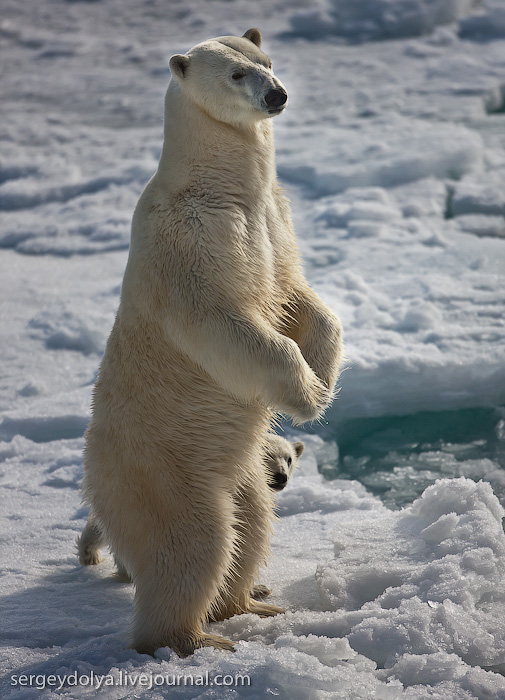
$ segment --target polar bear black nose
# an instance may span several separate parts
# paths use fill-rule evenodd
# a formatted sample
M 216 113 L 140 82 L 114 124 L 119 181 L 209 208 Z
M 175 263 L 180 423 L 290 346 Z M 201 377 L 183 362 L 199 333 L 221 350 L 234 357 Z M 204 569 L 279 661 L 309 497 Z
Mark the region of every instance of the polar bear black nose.
M 277 485 L 281 486 L 286 484 L 287 482 L 287 475 L 283 473 L 276 473 L 274 476 L 274 481 L 275 481 Z
M 285 90 L 281 88 L 271 88 L 265 95 L 265 102 L 268 107 L 279 107 L 285 104 L 287 100 L 287 94 Z

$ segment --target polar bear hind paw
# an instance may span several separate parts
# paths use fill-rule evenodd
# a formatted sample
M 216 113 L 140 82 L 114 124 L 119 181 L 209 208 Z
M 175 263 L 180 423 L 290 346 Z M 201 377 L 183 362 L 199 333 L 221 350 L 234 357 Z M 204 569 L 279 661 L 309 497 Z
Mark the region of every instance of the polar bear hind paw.
M 163 644 L 151 645 L 153 644 L 133 644 L 132 647 L 139 653 L 154 656 L 157 649 L 167 647 L 173 650 L 179 657 L 184 658 L 193 654 L 196 649 L 204 647 L 213 647 L 220 650 L 235 652 L 236 650 L 232 641 L 218 635 L 202 633 L 197 636 L 192 636 L 184 638 L 179 638 L 175 641 L 168 641 Z
M 285 612 L 284 608 L 271 604 L 251 599 L 249 604 L 249 608 L 247 612 L 255 614 L 261 617 L 268 617 L 277 615 Z
M 79 539 L 77 543 L 78 549 L 79 561 L 82 566 L 87 566 L 96 565 L 102 562 L 103 560 L 100 550 L 91 545 L 84 543 Z
M 217 649 L 235 652 L 236 650 L 234 646 L 232 641 L 218 635 L 204 634 L 201 639 L 201 642 L 199 646 L 203 647 L 206 646 L 211 646 Z
M 246 604 L 241 606 L 234 604 L 222 605 L 207 614 L 207 622 L 217 622 L 225 620 L 235 616 L 249 613 L 258 615 L 264 617 L 274 616 L 286 612 L 283 608 L 250 598 Z M 263 587 L 268 591 L 267 587 Z
M 256 584 L 251 591 L 251 597 L 257 600 L 261 600 L 269 596 L 273 592 L 270 588 L 263 584 Z
M 187 641 L 176 644 L 170 647 L 182 658 L 192 655 L 197 648 L 208 647 L 213 647 L 219 650 L 235 652 L 236 650 L 232 641 L 222 636 L 204 633 L 200 635 L 195 639 L 188 639 Z

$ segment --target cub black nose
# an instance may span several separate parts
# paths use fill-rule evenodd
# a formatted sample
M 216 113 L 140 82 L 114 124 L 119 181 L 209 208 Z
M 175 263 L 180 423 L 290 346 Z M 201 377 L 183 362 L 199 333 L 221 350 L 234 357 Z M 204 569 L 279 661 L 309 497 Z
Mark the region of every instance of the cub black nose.
M 287 481 L 287 475 L 283 473 L 276 473 L 274 476 L 274 480 L 279 486 L 281 485 L 285 485 Z
M 264 99 L 267 106 L 277 108 L 285 104 L 287 100 L 287 94 L 285 90 L 281 88 L 271 88 L 266 94 Z

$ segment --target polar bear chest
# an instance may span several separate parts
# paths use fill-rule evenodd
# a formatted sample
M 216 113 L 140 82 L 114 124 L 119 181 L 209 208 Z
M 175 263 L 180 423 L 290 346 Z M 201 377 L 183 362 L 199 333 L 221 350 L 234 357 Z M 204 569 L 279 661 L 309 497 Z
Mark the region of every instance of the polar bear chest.
M 283 250 L 279 243 L 283 237 L 283 223 L 273 196 L 269 196 L 250 202 L 233 195 L 200 190 L 193 196 L 187 196 L 171 210 L 166 226 L 171 245 L 178 248 L 178 259 L 191 261 L 193 272 L 220 280 L 225 286 L 228 280 L 233 283 L 233 293 L 242 292 L 249 294 L 258 287 L 265 293 L 271 293 L 275 284 L 276 271 L 282 264 Z

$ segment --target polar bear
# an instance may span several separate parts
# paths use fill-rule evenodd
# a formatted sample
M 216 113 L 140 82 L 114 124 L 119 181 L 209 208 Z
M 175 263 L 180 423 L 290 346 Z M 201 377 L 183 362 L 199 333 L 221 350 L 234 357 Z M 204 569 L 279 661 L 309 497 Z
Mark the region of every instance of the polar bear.
M 268 480 L 268 485 L 273 489 L 277 491 L 283 490 L 298 465 L 298 461 L 304 450 L 305 446 L 303 442 L 299 441 L 292 443 L 278 435 L 272 434 L 268 436 L 265 448 L 265 463 L 267 468 Z
M 300 441 L 292 443 L 280 436 L 273 434 L 267 434 L 265 442 L 265 451 L 263 458 L 267 472 L 267 484 L 275 491 L 283 490 L 296 468 L 300 457 L 304 450 L 304 443 Z M 103 560 L 100 551 L 107 544 L 106 540 L 94 515 L 91 512 L 83 531 L 77 540 L 77 547 L 80 564 L 84 566 L 97 565 Z M 130 576 L 123 565 L 116 556 L 114 556 L 117 569 L 117 578 L 123 581 L 132 581 Z M 254 590 L 257 598 L 259 589 L 255 585 Z
M 250 590 L 258 570 L 268 557 L 273 509 L 273 491 L 268 486 L 264 460 L 265 438 L 277 411 L 289 415 L 297 424 L 318 418 L 331 401 L 341 359 L 341 327 L 337 317 L 309 286 L 303 275 L 287 201 L 276 179 L 272 119 L 287 106 L 287 91 L 273 72 L 270 58 L 261 49 L 261 32 L 252 28 L 241 37 L 226 36 L 208 40 L 169 60 L 172 77 L 165 98 L 164 142 L 158 169 L 147 185 L 134 212 L 130 248 L 116 320 L 108 340 L 93 393 L 93 410 L 85 441 L 83 492 L 100 531 L 133 579 L 135 594 L 131 646 L 140 652 L 153 654 L 158 647 L 169 646 L 182 656 L 204 646 L 233 650 L 233 642 L 204 630 L 205 621 L 250 612 L 265 616 L 281 613 L 281 608 L 251 599 Z

